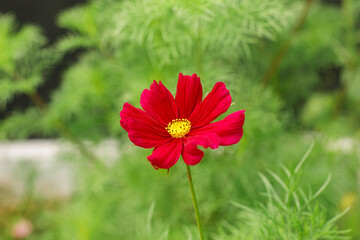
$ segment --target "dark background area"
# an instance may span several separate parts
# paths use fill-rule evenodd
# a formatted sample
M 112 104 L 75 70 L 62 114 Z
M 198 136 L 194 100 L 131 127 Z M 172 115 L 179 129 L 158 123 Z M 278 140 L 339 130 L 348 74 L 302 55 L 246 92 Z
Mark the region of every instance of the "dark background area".
M 2 0 L 0 4 L 0 13 L 7 13 L 9 12 L 15 14 L 16 18 L 21 24 L 28 23 L 32 23 L 37 25 L 41 27 L 51 43 L 55 41 L 59 35 L 63 34 L 65 32 L 63 30 L 57 27 L 55 22 L 58 15 L 61 11 L 77 4 L 83 3 L 87 2 L 84 0 Z

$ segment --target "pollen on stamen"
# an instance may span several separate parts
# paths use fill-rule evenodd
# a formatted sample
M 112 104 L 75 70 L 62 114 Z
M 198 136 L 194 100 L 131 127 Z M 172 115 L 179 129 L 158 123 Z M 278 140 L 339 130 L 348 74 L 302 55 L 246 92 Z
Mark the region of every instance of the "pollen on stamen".
M 169 122 L 168 126 L 165 128 L 171 136 L 175 138 L 179 138 L 183 137 L 190 131 L 191 127 L 191 123 L 189 120 L 185 119 L 174 119 L 170 122 Z

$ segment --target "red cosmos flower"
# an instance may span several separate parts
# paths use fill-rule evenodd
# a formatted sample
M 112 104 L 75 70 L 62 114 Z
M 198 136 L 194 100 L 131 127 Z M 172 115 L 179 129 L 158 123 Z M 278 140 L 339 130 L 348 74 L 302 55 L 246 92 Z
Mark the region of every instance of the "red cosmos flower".
M 140 104 L 144 110 L 136 108 L 128 103 L 124 104 L 123 109 L 120 113 L 120 124 L 128 133 L 129 139 L 136 145 L 145 148 L 154 148 L 152 154 L 147 157 L 155 169 L 159 168 L 168 169 L 174 165 L 178 160 L 181 154 L 185 163 L 189 165 L 194 165 L 199 163 L 204 155 L 203 151 L 198 149 L 197 145 L 207 148 L 215 149 L 221 146 L 225 146 L 235 144 L 239 142 L 243 135 L 243 126 L 245 117 L 244 110 L 238 111 L 228 115 L 225 119 L 211 123 L 215 119 L 222 114 L 227 111 L 231 104 L 232 99 L 224 83 L 217 82 L 210 93 L 202 100 L 202 86 L 200 82 L 200 78 L 195 74 L 191 76 L 180 74 L 175 99 L 168 89 L 159 80 L 158 84 L 155 79 L 149 90 L 145 89 L 141 94 Z

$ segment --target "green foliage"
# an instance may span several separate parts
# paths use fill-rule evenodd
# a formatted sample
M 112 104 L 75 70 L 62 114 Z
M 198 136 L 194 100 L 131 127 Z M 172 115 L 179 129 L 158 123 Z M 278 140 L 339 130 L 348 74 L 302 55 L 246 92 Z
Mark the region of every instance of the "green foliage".
M 5 120 L 1 122 L 0 127 L 0 139 L 25 139 L 31 136 L 35 136 L 39 134 L 44 132 L 48 135 L 53 132 L 51 125 L 48 124 L 44 118 L 44 116 L 40 110 L 36 108 L 31 108 L 21 113 L 15 112 L 9 117 Z
M 95 139 L 101 136 L 113 136 L 112 130 L 119 131 L 118 126 L 118 114 L 114 113 L 114 109 L 121 108 L 121 101 L 120 97 L 125 92 L 120 88 L 116 84 L 121 76 L 119 70 L 113 61 L 99 58 L 99 54 L 92 53 L 87 55 L 77 64 L 67 71 L 64 77 L 64 81 L 60 91 L 55 94 L 51 103 L 47 116 L 50 122 L 55 122 L 60 119 L 68 126 L 69 130 L 76 135 L 85 137 L 91 139 Z
M 287 53 L 274 79 L 273 85 L 278 93 L 287 101 L 287 106 L 292 107 L 297 113 L 301 112 L 295 110 L 302 106 L 312 92 L 319 87 L 334 84 L 334 78 L 345 91 L 340 93 L 346 96 L 350 102 L 351 109 L 347 110 L 353 114 L 357 111 L 356 96 L 355 98 L 354 89 L 359 83 L 358 79 L 360 66 L 359 55 L 355 47 L 360 41 L 354 22 L 349 27 L 349 18 L 353 18 L 350 22 L 358 19 L 359 13 L 359 6 L 357 1 L 345 1 L 350 3 L 355 2 L 350 9 L 345 9 L 345 2 L 340 8 L 330 5 L 319 4 L 314 4 L 303 27 L 295 37 L 293 37 L 291 47 Z M 336 79 L 336 76 L 328 77 L 323 74 L 335 67 L 339 68 L 341 72 L 340 79 Z M 335 113 L 336 108 L 343 108 L 343 97 L 339 96 L 334 110 Z M 333 86 L 333 89 L 324 89 L 333 92 L 340 90 Z
M 299 239 L 312 239 L 308 236 L 333 236 L 326 239 L 338 239 L 334 223 L 342 224 L 344 218 L 331 221 L 345 193 L 357 191 L 354 184 L 358 167 L 356 155 L 333 149 L 329 152 L 326 139 L 316 138 L 313 150 L 308 152 L 299 164 L 298 159 L 308 147 L 309 136 L 298 134 L 281 134 L 273 137 L 272 141 L 264 141 L 270 137 L 265 134 L 246 135 L 241 144 L 215 150 L 206 150 L 204 159 L 199 165 L 192 167 L 194 183 L 199 202 L 201 216 L 210 239 L 247 239 L 246 236 L 258 236 L 260 227 L 264 229 L 274 236 L 283 232 L 289 236 L 296 233 L 300 234 Z M 74 173 L 74 181 L 77 190 L 70 200 L 62 203 L 56 208 L 49 209 L 41 199 L 38 204 L 38 211 L 42 210 L 41 214 L 29 216 L 37 228 L 31 239 L 62 239 L 70 237 L 74 239 L 169 239 L 197 239 L 196 226 L 185 168 L 182 159 L 171 169 L 169 175 L 164 171 L 155 171 L 145 158 L 152 151 L 128 146 L 132 143 L 124 138 L 118 148 L 122 154 L 118 160 L 101 167 L 95 167 L 72 152 L 62 156 Z M 234 208 L 229 201 L 240 202 L 252 210 Z M 328 187 L 322 186 L 330 172 L 332 176 L 332 182 L 326 181 Z M 357 214 L 352 208 L 348 214 Z M 256 135 L 260 138 L 256 141 L 252 141 Z M 263 177 L 259 178 L 259 172 L 264 173 Z M 350 224 L 355 224 L 357 220 L 352 220 Z M 265 199 L 263 194 L 264 190 L 265 181 Z M 284 165 L 293 171 L 287 170 Z M 342 229 L 349 228 L 343 225 Z M 284 237 L 279 239 L 292 239 Z M 265 177 L 265 171 L 269 177 Z
M 1 54 L 0 59 L 0 110 L 6 109 L 6 105 L 17 95 L 24 94 L 30 96 L 36 93 L 37 89 L 44 81 L 44 76 L 49 69 L 59 60 L 60 54 L 51 47 L 45 47 L 46 43 L 46 39 L 39 28 L 35 26 L 27 25 L 20 28 L 16 24 L 13 15 L 0 15 L 0 50 Z M 22 112 L 14 112 L 7 118 L 0 123 L 0 139 L 19 138 L 25 138 L 36 135 L 48 135 L 53 132 L 41 113 L 40 109 L 30 108 Z
M 67 51 L 82 47 L 91 47 L 99 49 L 104 49 L 114 42 L 111 36 L 114 30 L 114 23 L 113 14 L 114 8 L 118 1 L 110 0 L 105 1 L 93 1 L 86 5 L 83 5 L 67 10 L 60 15 L 58 19 L 58 26 L 71 30 L 71 34 L 65 37 L 58 43 L 57 48 L 61 51 Z
M 307 194 L 298 184 L 301 168 L 312 149 L 313 143 L 307 152 L 292 172 L 285 167 L 282 167 L 286 176 L 282 177 L 270 170 L 267 170 L 273 181 L 264 175 L 260 173 L 260 176 L 265 186 L 265 196 L 268 202 L 259 204 L 256 209 L 252 209 L 246 206 L 234 202 L 234 205 L 239 207 L 242 211 L 239 215 L 241 221 L 237 226 L 227 223 L 224 224 L 224 228 L 221 233 L 216 239 L 270 239 L 314 239 L 349 239 L 346 235 L 349 231 L 347 230 L 337 230 L 335 222 L 346 213 L 348 209 L 327 221 L 326 210 L 314 202 L 321 193 L 325 190 L 331 179 L 331 174 L 320 188 L 314 194 L 310 189 Z M 224 237 L 229 235 L 229 238 Z
M 152 64 L 162 66 L 182 62 L 181 58 L 186 58 L 186 62 L 195 60 L 194 64 L 200 64 L 195 61 L 203 61 L 210 54 L 214 54 L 218 57 L 223 57 L 227 58 L 250 53 L 249 44 L 257 42 L 261 38 L 274 39 L 276 34 L 281 31 L 288 20 L 288 16 L 284 10 L 286 6 L 283 1 L 251 1 L 230 1 L 226 3 L 219 1 L 184 1 L 180 3 L 176 1 L 166 1 L 149 0 L 145 1 L 127 1 L 120 7 L 121 11 L 116 16 L 122 20 L 117 23 L 118 39 L 130 44 L 137 43 L 139 47 L 144 48 Z
M 18 30 L 17 30 L 14 17 L 11 15 L 2 15 L 0 18 L 0 50 L 1 54 L 0 61 L 0 107 L 4 108 L 7 102 L 11 100 L 15 94 L 23 93 L 27 94 L 36 91 L 36 89 L 43 81 L 43 72 L 47 69 L 56 61 L 58 57 L 53 50 L 44 48 L 46 40 L 38 27 L 32 26 L 25 26 Z
M 287 5 L 281 1 L 267 1 L 260 5 L 249 1 L 233 1 L 226 4 L 216 1 L 187 1 L 180 3 L 173 1 L 134 1 L 95 1 L 64 11 L 58 19 L 58 24 L 70 30 L 70 35 L 60 40 L 56 46 L 60 52 L 73 50 L 80 47 L 86 49 L 77 63 L 70 67 L 64 75 L 62 86 L 53 97 L 48 116 L 50 120 L 61 119 L 78 136 L 91 139 L 120 134 L 115 116 L 124 102 L 137 100 L 141 90 L 148 87 L 152 79 L 162 80 L 168 86 L 175 85 L 178 73 L 190 74 L 195 71 L 201 74 L 205 88 L 212 85 L 217 81 L 227 81 L 235 83 L 234 74 L 225 69 L 227 61 L 213 62 L 213 58 L 227 59 L 246 55 L 250 44 L 254 44 L 261 39 L 273 39 L 286 26 L 290 10 L 283 11 Z M 280 15 L 280 11 L 286 14 Z M 229 21 L 230 18 L 237 21 Z
M 282 165 L 275 164 L 280 162 L 270 156 L 263 160 L 269 164 L 264 167 L 258 167 L 260 162 L 247 163 L 240 157 L 247 153 L 236 154 L 232 152 L 238 148 L 226 149 L 212 153 L 206 150 L 206 157 L 200 165 L 192 168 L 194 181 L 202 217 L 209 239 L 328 239 L 347 239 L 347 231 L 338 230 L 335 224 L 342 215 L 336 215 L 328 212 L 329 205 L 323 200 L 322 195 L 333 196 L 337 184 L 328 177 L 330 169 L 325 169 L 323 174 L 307 174 L 316 164 L 313 159 L 326 153 L 315 146 L 310 155 L 311 147 L 299 163 L 297 160 L 280 161 L 289 166 L 293 164 L 292 171 Z M 94 168 L 73 157 L 71 164 L 76 171 L 77 192 L 70 201 L 55 211 L 48 211 L 39 219 L 38 232 L 35 239 L 62 239 L 70 237 L 74 239 L 151 239 L 197 239 L 197 234 L 185 168 L 182 160 L 170 170 L 169 176 L 165 171 L 155 171 L 144 157 L 150 152 L 145 150 L 127 148 L 126 144 L 121 149 L 124 153 L 121 159 L 110 166 Z M 284 148 L 280 144 L 274 148 L 276 157 Z M 303 150 L 292 148 L 292 152 L 287 156 L 298 155 Z M 270 178 L 257 173 L 266 169 Z M 251 188 L 255 194 L 247 194 L 246 188 Z M 337 180 L 342 178 L 334 174 L 333 179 Z M 231 205 L 230 201 L 241 208 L 238 209 Z M 319 163 L 324 165 L 324 159 L 320 159 Z M 268 167 L 279 169 L 274 171 L 268 169 Z M 234 202 L 245 203 L 240 205 Z
M 165 172 L 153 170 L 145 158 L 151 151 L 129 148 L 131 144 L 119 124 L 119 114 L 125 101 L 138 107 L 141 92 L 150 86 L 153 79 L 160 80 L 175 94 L 178 72 L 186 74 L 197 73 L 201 78 L 205 93 L 210 91 L 216 81 L 225 82 L 233 98 L 233 104 L 229 111 L 246 109 L 245 132 L 240 144 L 207 152 L 203 161 L 192 169 L 202 217 L 209 239 L 337 239 L 350 235 L 340 230 L 359 225 L 359 195 L 357 174 L 359 168 L 357 147 L 359 106 L 359 30 L 353 20 L 359 18 L 359 1 L 346 0 L 353 6 L 336 7 L 314 1 L 307 19 L 297 33 L 290 33 L 305 1 L 257 0 L 206 1 L 146 0 L 90 0 L 86 3 L 64 11 L 58 17 L 57 24 L 69 32 L 53 46 L 47 46 L 40 29 L 34 26 L 16 26 L 14 17 L 7 15 L 0 16 L 0 108 L 5 110 L 7 104 L 18 94 L 33 95 L 44 80 L 44 76 L 64 54 L 80 49 L 78 56 L 61 75 L 61 86 L 55 91 L 46 107 L 42 109 L 32 106 L 24 111 L 14 111 L 0 122 L 0 139 L 16 139 L 37 136 L 51 137 L 71 135 L 74 142 L 78 143 L 83 140 L 100 141 L 110 137 L 119 139 L 122 156 L 109 166 L 88 166 L 84 160 L 71 153 L 66 158 L 72 161 L 77 191 L 69 201 L 58 204 L 56 209 L 48 209 L 39 198 L 38 214 L 28 216 L 35 224 L 35 232 L 28 239 L 172 239 L 196 239 L 197 235 L 189 191 L 182 159 L 171 171 L 168 177 Z M 290 44 L 281 63 L 266 88 L 259 84 L 277 52 L 290 38 Z M 308 162 L 299 169 L 297 159 L 313 139 L 316 143 Z M 339 69 L 339 75 L 334 86 L 325 93 L 322 86 L 333 85 L 324 73 L 333 68 Z M 350 205 L 354 206 L 340 221 L 335 213 Z M 241 209 L 235 209 L 229 204 L 230 200 L 243 203 Z M 9 235 L 10 223 L 5 222 L 0 232 Z M 348 151 L 349 145 L 337 142 L 348 138 L 353 150 Z M 334 181 L 323 183 L 330 172 Z M 359 239 L 359 232 L 352 231 L 353 239 Z M 346 202 L 347 196 L 355 198 L 350 204 Z M 261 196 L 264 183 L 266 200 Z M 269 174 L 258 177 L 259 171 Z M 7 217 L 14 220 L 19 214 Z
M 330 119 L 334 112 L 335 106 L 335 100 L 333 96 L 329 94 L 313 94 L 306 104 L 303 110 L 302 117 L 302 121 L 309 126 L 319 125 L 325 123 Z

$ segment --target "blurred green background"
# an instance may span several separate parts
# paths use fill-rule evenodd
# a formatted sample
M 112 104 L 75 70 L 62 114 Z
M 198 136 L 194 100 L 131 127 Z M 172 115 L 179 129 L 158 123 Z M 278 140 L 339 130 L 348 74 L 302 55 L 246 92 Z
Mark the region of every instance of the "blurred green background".
M 0 138 L 3 143 L 33 139 L 57 139 L 73 147 L 64 149 L 56 162 L 55 172 L 66 166 L 70 173 L 73 190 L 67 197 L 47 198 L 35 191 L 34 185 L 40 176 L 37 164 L 30 161 L 21 161 L 13 166 L 14 178 L 22 186 L 22 194 L 14 195 L 15 190 L 0 184 L 0 240 L 15 239 L 14 231 L 19 224 L 32 231 L 25 239 L 144 239 L 155 240 L 198 239 L 196 225 L 184 164 L 181 159 L 170 171 L 154 170 L 145 158 L 152 151 L 131 146 L 126 133 L 119 125 L 119 114 L 125 101 L 139 107 L 140 93 L 155 80 L 161 80 L 174 95 L 179 72 L 189 75 L 197 72 L 207 93 L 218 80 L 226 83 L 234 102 L 228 113 L 243 109 L 247 110 L 243 139 L 236 145 L 212 151 L 206 149 L 203 161 L 192 168 L 202 219 L 208 239 L 255 239 L 360 239 L 360 168 L 360 1 L 354 0 L 331 1 L 299 0 L 199 0 L 195 1 L 155 0 L 89 0 L 79 5 L 62 10 L 56 17 L 56 24 L 64 30 L 58 38 L 49 42 L 41 27 L 31 24 L 21 24 L 13 13 L 0 14 Z M 109 141 L 115 142 L 118 153 L 109 160 L 93 149 Z M 54 89 L 43 88 L 59 78 L 59 86 Z M 8 159 L 1 155 L 2 168 Z M 25 104 L 15 105 L 19 99 L 25 99 Z

